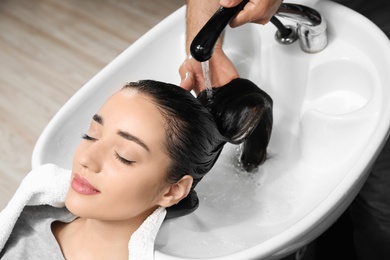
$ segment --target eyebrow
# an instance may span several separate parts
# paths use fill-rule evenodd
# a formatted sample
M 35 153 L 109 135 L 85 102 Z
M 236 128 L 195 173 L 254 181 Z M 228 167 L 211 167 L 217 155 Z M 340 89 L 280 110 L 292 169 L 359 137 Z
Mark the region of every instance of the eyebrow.
M 142 147 L 149 152 L 150 152 L 150 149 L 142 140 L 135 136 L 129 133 L 124 131 L 118 130 L 117 134 L 127 140 L 132 141 L 136 143 Z M 96 114 L 93 116 L 93 120 L 101 125 L 103 125 L 103 119 L 100 115 Z
M 100 115 L 96 114 L 93 116 L 93 120 L 100 124 L 101 125 L 103 125 L 103 119 Z
M 143 148 L 149 152 L 150 152 L 150 150 L 149 148 L 142 140 L 131 134 L 120 130 L 116 133 L 120 136 L 130 141 L 132 141 L 143 147 Z

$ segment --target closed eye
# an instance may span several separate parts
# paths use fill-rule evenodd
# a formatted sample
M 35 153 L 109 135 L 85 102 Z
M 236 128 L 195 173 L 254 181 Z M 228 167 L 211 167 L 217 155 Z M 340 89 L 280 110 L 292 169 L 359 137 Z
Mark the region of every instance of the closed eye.
M 131 165 L 136 162 L 134 161 L 128 160 L 122 157 L 116 152 L 115 151 L 115 155 L 118 160 L 122 163 L 126 165 Z
M 96 141 L 97 139 L 90 136 L 86 134 L 83 134 L 82 137 L 82 139 L 84 139 L 88 141 Z

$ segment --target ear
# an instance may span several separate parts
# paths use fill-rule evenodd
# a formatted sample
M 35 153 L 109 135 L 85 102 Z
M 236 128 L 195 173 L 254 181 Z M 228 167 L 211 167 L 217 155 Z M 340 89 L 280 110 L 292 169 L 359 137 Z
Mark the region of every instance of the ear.
M 189 175 L 185 175 L 177 182 L 173 184 L 169 185 L 169 186 L 166 191 L 161 198 L 158 204 L 161 206 L 166 207 L 166 208 L 176 204 L 181 200 L 186 197 L 189 193 L 193 182 L 193 178 Z

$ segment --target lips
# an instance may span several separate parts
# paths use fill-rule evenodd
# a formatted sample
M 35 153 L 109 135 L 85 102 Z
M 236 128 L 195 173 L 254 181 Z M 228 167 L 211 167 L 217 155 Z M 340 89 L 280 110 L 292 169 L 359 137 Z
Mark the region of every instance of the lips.
M 93 185 L 89 183 L 87 179 L 83 178 L 83 177 L 76 173 L 73 178 L 71 184 L 72 189 L 78 193 L 82 194 L 83 195 L 92 195 L 99 194 L 100 192 L 100 191 L 96 189 Z

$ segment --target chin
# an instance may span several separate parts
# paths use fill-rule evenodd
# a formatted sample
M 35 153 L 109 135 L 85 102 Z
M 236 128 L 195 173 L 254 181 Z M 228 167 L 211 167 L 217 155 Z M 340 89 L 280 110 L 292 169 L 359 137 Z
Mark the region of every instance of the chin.
M 66 196 L 65 203 L 65 207 L 73 214 L 79 217 L 84 217 L 91 218 L 93 214 L 99 212 L 99 209 L 95 206 L 96 204 L 91 201 L 91 198 L 86 197 L 88 196 L 83 196 L 77 193 L 72 190 L 69 190 Z

